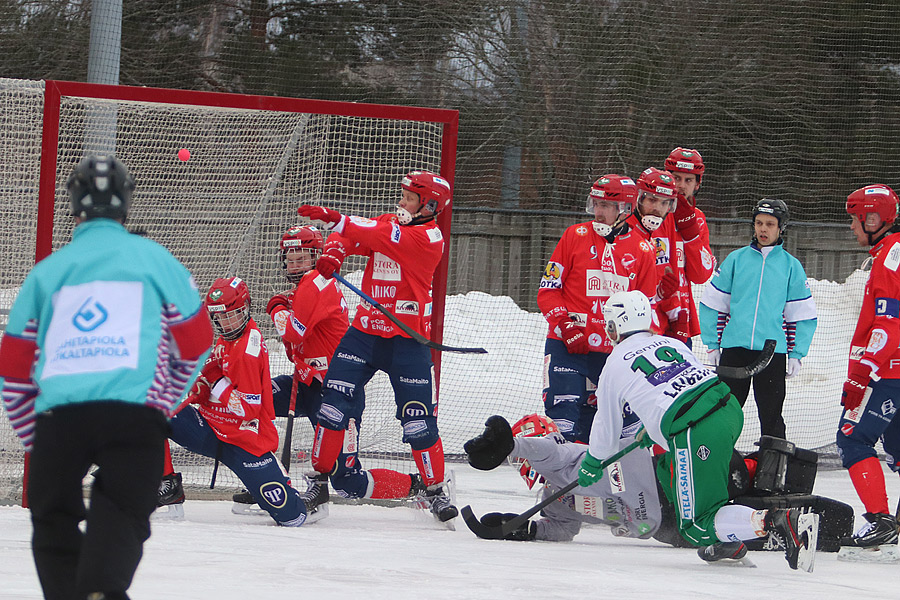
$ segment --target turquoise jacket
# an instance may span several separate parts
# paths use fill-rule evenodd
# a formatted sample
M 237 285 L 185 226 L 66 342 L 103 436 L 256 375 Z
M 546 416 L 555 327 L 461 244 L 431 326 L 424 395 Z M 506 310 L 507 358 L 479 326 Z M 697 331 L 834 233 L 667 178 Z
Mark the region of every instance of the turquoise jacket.
M 192 383 L 210 347 L 211 331 L 196 285 L 187 269 L 160 244 L 128 232 L 117 220 L 93 219 L 75 226 L 72 241 L 36 265 L 25 280 L 9 314 L 6 336 L 10 338 L 8 347 L 35 348 L 32 381 L 39 388 L 32 412 L 39 413 L 64 405 L 101 400 L 114 400 L 153 406 L 168 415 Z M 11 367 L 0 369 L 12 378 Z M 5 384 L 4 398 L 8 403 L 7 388 Z
M 779 244 L 762 250 L 755 243 L 729 253 L 703 293 L 699 309 L 702 342 L 710 349 L 738 347 L 754 350 L 761 350 L 766 339 L 776 339 L 776 352 L 786 354 L 791 358 L 802 359 L 808 352 L 817 323 L 816 309 L 802 264 Z

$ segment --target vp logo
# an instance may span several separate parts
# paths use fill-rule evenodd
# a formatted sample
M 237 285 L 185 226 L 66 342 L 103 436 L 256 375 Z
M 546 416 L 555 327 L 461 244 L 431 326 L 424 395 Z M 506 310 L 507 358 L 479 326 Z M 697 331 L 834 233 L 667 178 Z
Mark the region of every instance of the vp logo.
M 286 504 L 287 498 L 286 491 L 283 485 L 278 482 L 271 481 L 263 484 L 260 488 L 260 492 L 261 494 L 269 504 L 275 508 L 281 508 Z
M 98 327 L 108 319 L 108 311 L 98 302 L 89 297 L 78 310 L 74 316 L 72 321 L 75 327 L 84 332 L 92 331 Z

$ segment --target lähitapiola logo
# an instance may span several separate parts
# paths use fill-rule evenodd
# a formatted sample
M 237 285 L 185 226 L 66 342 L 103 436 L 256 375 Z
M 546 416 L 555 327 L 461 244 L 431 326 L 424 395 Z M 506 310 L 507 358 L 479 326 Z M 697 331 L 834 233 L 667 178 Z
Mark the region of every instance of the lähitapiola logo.
M 98 302 L 89 297 L 82 305 L 75 314 L 72 321 L 74 326 L 81 331 L 86 332 L 92 331 L 98 327 L 108 319 L 108 311 Z

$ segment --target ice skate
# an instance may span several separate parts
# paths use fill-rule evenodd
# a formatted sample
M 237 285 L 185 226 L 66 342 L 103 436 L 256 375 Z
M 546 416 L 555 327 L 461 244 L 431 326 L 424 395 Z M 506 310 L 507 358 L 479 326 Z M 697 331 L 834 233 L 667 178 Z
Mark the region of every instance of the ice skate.
M 242 515 L 269 516 L 268 512 L 262 509 L 247 489 L 243 489 L 232 496 L 233 504 L 231 510 L 232 514 Z
M 305 522 L 307 524 L 313 523 L 327 517 L 329 513 L 329 501 L 330 497 L 328 485 L 328 478 L 327 474 L 320 474 L 316 473 L 314 477 L 308 477 L 304 478 L 309 482 L 306 492 L 301 493 L 301 497 L 304 501 L 307 511 L 307 518 Z
M 852 562 L 866 562 L 887 563 L 900 562 L 900 552 L 898 552 L 898 524 L 895 516 L 885 513 L 865 513 L 864 516 L 867 522 L 852 536 L 841 540 L 841 548 L 838 554 L 838 560 Z
M 736 566 L 740 566 L 752 568 L 756 566 L 747 556 L 747 548 L 744 543 L 740 541 L 734 542 L 719 542 L 715 544 L 698 549 L 698 555 L 702 560 L 719 565 Z
M 184 520 L 184 514 L 183 506 L 185 499 L 181 473 L 174 473 L 162 477 L 158 491 L 157 508 L 153 515 L 154 519 Z
M 453 472 L 449 471 L 446 476 L 445 481 L 427 487 L 419 496 L 421 507 L 428 510 L 434 517 L 439 522 L 449 529 L 455 530 L 453 519 L 458 516 L 458 508 L 454 505 L 455 499 L 455 485 Z
M 819 516 L 813 513 L 801 513 L 796 509 L 769 509 L 764 520 L 764 527 L 767 532 L 776 532 L 784 542 L 786 559 L 791 569 L 797 569 L 812 572 L 814 568 L 818 534 Z

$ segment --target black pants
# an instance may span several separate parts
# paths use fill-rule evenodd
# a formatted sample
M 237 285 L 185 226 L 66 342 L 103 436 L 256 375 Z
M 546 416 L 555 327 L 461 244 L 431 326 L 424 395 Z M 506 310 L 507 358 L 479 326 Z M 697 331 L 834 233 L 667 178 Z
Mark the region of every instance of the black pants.
M 752 379 L 753 388 L 761 429 L 761 435 L 767 435 L 784 439 L 786 431 L 782 413 L 785 396 L 786 354 L 776 353 L 767 367 L 756 376 L 746 379 L 719 378 L 727 384 L 742 407 L 746 403 Z M 759 356 L 760 352 L 738 347 L 724 348 L 721 353 L 720 364 L 728 366 L 746 366 Z
M 38 415 L 28 477 L 28 492 L 33 525 L 32 547 L 38 575 L 46 600 L 82 599 L 92 592 L 105 592 L 108 598 L 124 598 L 142 556 L 143 542 L 150 537 L 149 517 L 155 508 L 164 459 L 164 443 L 169 427 L 162 413 L 149 407 L 121 402 L 99 401 L 61 407 Z M 89 509 L 83 501 L 82 480 L 93 463 L 100 468 L 92 484 Z M 86 519 L 86 531 L 82 533 L 78 524 Z

